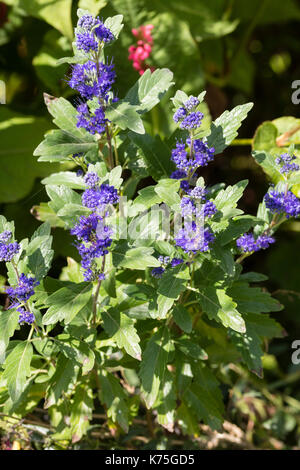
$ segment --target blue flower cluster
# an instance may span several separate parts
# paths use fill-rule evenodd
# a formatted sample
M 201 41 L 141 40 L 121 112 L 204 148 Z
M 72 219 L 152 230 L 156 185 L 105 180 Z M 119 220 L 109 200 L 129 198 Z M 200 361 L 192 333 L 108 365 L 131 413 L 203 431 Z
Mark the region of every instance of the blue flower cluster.
M 272 190 L 266 194 L 264 198 L 265 203 L 267 208 L 269 209 L 271 213 L 275 213 L 282 214 L 286 216 L 286 218 L 294 217 L 298 217 L 300 214 L 300 200 L 290 191 L 285 192 L 281 192 L 274 190 Z
M 166 269 L 169 267 L 173 268 L 183 263 L 185 261 L 181 258 L 177 258 L 175 257 L 171 259 L 169 256 L 163 257 L 165 256 L 159 256 L 158 260 L 162 265 L 162 266 L 154 268 L 151 272 L 152 276 L 158 279 L 161 278 Z
M 112 41 L 114 38 L 114 36 L 110 30 L 101 22 L 99 18 L 95 18 L 91 15 L 84 15 L 79 18 L 76 30 L 76 46 L 78 50 L 82 50 L 86 53 L 93 51 L 98 52 L 100 44 L 99 43 L 103 42 L 107 43 Z
M 5 231 L 0 234 L 0 261 L 3 261 L 7 262 L 11 261 L 14 256 L 18 253 L 20 249 L 20 245 L 16 242 L 9 243 L 10 239 L 11 241 L 12 233 L 9 231 Z
M 195 96 L 191 96 L 182 106 L 178 108 L 174 114 L 173 118 L 176 123 L 180 122 L 179 123 L 179 128 L 184 129 L 191 130 L 200 127 L 203 118 L 203 114 L 199 111 L 195 111 L 195 108 L 199 105 L 199 101 Z
M 171 175 L 171 178 L 180 180 L 180 188 L 185 194 L 181 200 L 181 214 L 183 218 L 186 218 L 184 226 L 175 235 L 175 244 L 187 253 L 205 252 L 209 250 L 210 245 L 216 237 L 206 225 L 206 220 L 214 216 L 217 211 L 215 204 L 211 201 L 207 199 L 207 191 L 204 187 L 194 186 L 194 173 L 200 167 L 207 166 L 214 158 L 214 148 L 209 148 L 207 144 L 200 139 L 193 139 L 192 132 L 185 142 L 177 142 L 171 157 L 177 168 Z M 194 112 L 200 101 L 195 97 L 191 96 L 174 114 L 174 122 L 180 122 L 179 126 L 190 130 L 200 126 L 203 117 L 202 113 Z
M 6 292 L 10 298 L 12 302 L 9 308 L 16 308 L 19 313 L 19 323 L 23 324 L 24 323 L 32 324 L 35 320 L 34 313 L 30 312 L 28 307 L 27 302 L 34 294 L 34 288 L 40 283 L 34 277 L 26 276 L 23 272 L 19 277 L 17 287 L 7 287 Z
M 296 159 L 295 155 L 291 155 L 287 153 L 284 153 L 275 159 L 276 164 L 280 165 L 281 166 L 280 171 L 282 174 L 288 174 L 292 172 L 298 171 L 300 169 L 299 165 L 292 161 Z
M 104 256 L 108 253 L 108 249 L 111 245 L 112 241 L 112 229 L 104 222 L 107 215 L 107 209 L 110 204 L 115 204 L 119 201 L 119 197 L 117 191 L 114 187 L 107 184 L 100 184 L 99 176 L 93 172 L 88 172 L 83 179 L 87 188 L 82 195 L 82 201 L 83 205 L 94 211 L 87 216 L 81 216 L 78 222 L 71 230 L 71 234 L 77 236 L 77 241 L 76 246 L 81 257 L 81 265 L 84 271 L 84 280 L 89 281 L 100 280 L 104 279 L 104 273 L 98 268 L 96 259 Z
M 268 248 L 271 244 L 275 242 L 274 238 L 266 234 L 259 235 L 256 240 L 254 236 L 252 233 L 248 233 L 250 234 L 244 234 L 236 240 L 237 247 L 244 253 L 258 252 L 260 249 L 264 249 Z
M 72 69 L 72 73 L 71 77 L 68 81 L 69 86 L 80 93 L 81 97 L 81 101 L 77 108 L 77 127 L 86 129 L 90 134 L 102 134 L 105 130 L 108 121 L 105 116 L 105 108 L 110 99 L 116 101 L 112 96 L 111 89 L 116 77 L 113 64 L 109 65 L 99 61 L 98 56 L 94 54 L 89 54 L 91 52 L 97 52 L 102 44 L 112 41 L 114 37 L 112 33 L 99 19 L 89 15 L 84 15 L 79 19 L 76 31 L 76 48 L 88 54 L 87 60 L 84 64 L 75 64 Z
M 215 151 L 213 147 L 209 148 L 201 139 L 194 139 L 192 143 L 190 138 L 187 138 L 186 143 L 180 142 L 176 142 L 176 148 L 172 150 L 172 160 L 176 165 L 178 169 L 184 172 L 188 172 L 190 170 L 196 170 L 197 168 L 207 166 L 209 162 L 213 161 Z M 191 147 L 190 151 L 187 150 Z

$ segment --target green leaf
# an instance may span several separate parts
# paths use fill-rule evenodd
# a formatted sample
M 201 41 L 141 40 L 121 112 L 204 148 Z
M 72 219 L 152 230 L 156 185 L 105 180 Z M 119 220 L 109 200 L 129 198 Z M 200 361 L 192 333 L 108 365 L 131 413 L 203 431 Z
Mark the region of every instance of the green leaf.
M 78 368 L 75 362 L 67 358 L 62 354 L 60 354 L 57 361 L 55 371 L 51 378 L 46 392 L 44 408 L 49 408 L 54 405 L 57 405 L 59 400 L 63 394 L 67 394 L 72 387 L 76 380 L 78 372 Z
M 104 324 L 104 328 L 109 335 L 116 341 L 117 345 L 120 349 L 124 348 L 127 353 L 131 356 L 138 360 L 141 360 L 141 349 L 139 345 L 140 338 L 139 337 L 134 326 L 134 320 L 133 320 L 124 314 L 118 311 L 118 309 L 113 307 L 107 310 L 103 310 L 101 314 Z
M 97 143 L 88 139 L 78 138 L 69 133 L 62 130 L 51 130 L 45 135 L 45 139 L 38 145 L 34 152 L 34 156 L 39 156 L 38 162 L 57 162 L 72 161 L 72 155 L 74 154 L 83 153 L 91 155 L 96 158 L 98 155 L 98 150 Z
M 5 357 L 5 352 L 8 345 L 10 337 L 12 337 L 14 333 L 18 326 L 19 313 L 14 309 L 6 311 L 1 311 L 0 314 L 0 364 L 4 363 Z
M 241 315 L 236 308 L 237 304 L 232 299 L 223 289 L 216 289 L 213 287 L 207 287 L 199 292 L 199 300 L 204 312 L 207 314 L 210 319 L 214 319 L 222 323 L 225 327 L 229 327 L 236 331 L 243 333 L 246 331 L 245 323 Z M 230 291 L 228 288 L 228 294 Z
M 221 392 L 219 388 L 218 382 L 213 373 L 206 367 L 200 363 L 197 363 L 193 368 L 194 380 L 191 386 L 186 391 L 183 396 L 183 400 L 196 416 L 198 420 L 202 420 L 213 429 L 220 429 L 223 419 L 224 407 Z
M 79 0 L 79 1 L 78 5 L 80 9 L 87 10 L 94 16 L 96 17 L 101 9 L 105 7 L 107 3 L 107 0 Z
M 172 80 L 173 78 L 173 73 L 167 69 L 157 69 L 152 73 L 149 68 L 145 72 L 128 92 L 125 98 L 126 101 L 133 105 L 138 106 L 138 110 L 143 113 L 147 112 L 155 106 L 161 100 L 165 93 L 173 84 Z
M 166 270 L 163 275 L 158 284 L 158 293 L 163 295 L 168 298 L 177 299 L 180 294 L 185 290 L 185 286 L 189 278 L 189 272 L 187 267 L 183 264 L 174 268 Z
M 26 249 L 26 255 L 28 258 L 28 266 L 38 281 L 45 277 L 51 267 L 51 263 L 53 258 L 54 252 L 51 248 L 52 244 L 52 237 L 50 234 L 51 229 L 49 223 L 44 223 L 35 231 Z
M 116 103 L 108 106 L 106 110 L 106 115 L 108 119 L 118 126 L 123 130 L 128 129 L 138 134 L 144 134 L 145 132 L 144 126 L 142 121 L 137 111 L 139 107 L 134 106 L 129 103 L 125 101 L 119 101 Z
M 140 149 L 141 149 L 143 158 L 147 166 L 148 171 L 154 180 L 158 181 L 162 178 L 168 178 L 174 169 L 174 165 L 170 157 L 171 152 L 167 145 L 161 140 L 159 136 L 151 137 L 149 134 L 141 135 L 129 132 L 129 137 L 134 144 Z
M 150 255 L 154 252 L 153 248 L 148 247 L 128 248 L 127 242 L 121 242 L 116 245 L 112 252 L 113 261 L 113 265 L 116 267 L 121 266 L 119 267 L 143 270 L 147 267 L 156 267 L 160 266 L 159 260 Z
M 123 22 L 123 15 L 114 15 L 116 16 L 106 18 L 104 25 L 109 29 L 110 29 L 116 39 L 118 38 L 119 34 L 124 26 L 122 22 Z
M 39 164 L 36 159 L 32 157 L 33 150 L 42 138 L 49 126 L 49 121 L 41 117 L 18 114 L 14 111 L 12 111 L 6 106 L 0 106 L 0 134 L 1 144 L 0 155 L 1 161 L 0 188 L 0 202 L 15 202 L 25 197 L 32 189 L 36 178 L 46 176 L 56 168 L 46 163 Z
M 172 344 L 170 339 L 168 327 L 167 326 L 163 326 L 152 336 L 147 345 L 143 355 L 140 371 L 140 376 L 142 384 L 142 392 L 147 408 L 151 408 L 154 404 L 157 398 L 161 384 L 164 380 L 169 354 Z
M 185 307 L 180 304 L 179 304 L 173 309 L 172 314 L 175 322 L 184 332 L 189 333 L 192 331 L 192 320 L 190 315 L 188 311 Z
M 168 370 L 166 370 L 164 376 L 157 399 L 155 404 L 155 408 L 157 411 L 157 422 L 170 432 L 174 431 L 175 412 L 176 406 L 176 396 L 174 384 L 174 378 Z
M 17 401 L 20 397 L 25 388 L 26 384 L 27 378 L 30 374 L 30 365 L 33 353 L 33 349 L 31 344 L 27 341 L 23 341 L 17 344 L 17 345 L 7 357 L 5 361 L 3 378 L 7 380 L 7 385 L 10 396 L 13 402 Z
M 25 11 L 29 15 L 43 20 L 59 31 L 70 39 L 73 37 L 73 31 L 71 17 L 71 12 L 72 0 L 57 0 L 54 2 L 50 2 L 47 0 L 8 0 L 5 2 L 9 5 L 13 5 Z
M 254 225 L 257 220 L 254 216 L 246 215 L 244 216 L 240 216 L 236 217 L 229 221 L 229 224 L 224 231 L 222 231 L 218 237 L 218 241 L 222 247 L 231 242 L 249 230 Z
M 77 176 L 75 172 L 67 171 L 65 172 L 53 173 L 53 174 L 46 178 L 42 180 L 42 184 L 47 185 L 64 185 L 70 187 L 74 189 L 86 189 L 86 186 L 84 182 L 82 177 L 78 176 Z
M 229 335 L 232 341 L 236 348 L 241 354 L 243 360 L 246 364 L 250 371 L 254 372 L 261 378 L 263 377 L 263 373 L 261 357 L 264 355 L 261 345 L 262 341 L 257 334 L 254 327 L 247 324 L 247 331 L 242 335 L 236 332 L 229 330 Z
M 102 369 L 98 376 L 101 386 L 99 394 L 101 402 L 105 404 L 107 408 L 107 415 L 111 418 L 113 422 L 117 422 L 127 434 L 128 431 L 129 421 L 129 412 L 128 408 L 126 404 L 126 395 L 123 389 L 120 385 L 119 382 L 113 375 Z
M 93 403 L 93 396 L 92 389 L 86 384 L 81 384 L 76 387 L 75 393 L 72 400 L 70 420 L 71 428 L 72 439 L 72 443 L 76 443 L 86 434 L 88 429 L 90 425 L 90 420 L 92 419 Z
M 55 342 L 56 345 L 63 354 L 69 359 L 78 363 L 82 369 L 82 374 L 83 376 L 89 373 L 93 369 L 95 360 L 95 355 L 91 348 L 86 343 L 81 341 L 66 334 L 63 334 L 58 336 Z
M 92 291 L 90 283 L 83 282 L 78 284 L 69 285 L 60 289 L 49 296 L 46 301 L 46 305 L 49 307 L 42 320 L 44 325 L 54 324 L 60 321 L 64 320 L 66 324 L 70 323 L 75 317 L 88 303 L 92 295 Z
M 238 134 L 237 131 L 243 121 L 253 106 L 253 103 L 246 103 L 248 104 L 239 105 L 234 108 L 230 111 L 227 110 L 212 123 L 211 127 L 211 131 L 207 138 L 207 143 L 209 147 L 215 147 L 215 153 L 218 154 L 222 152 L 235 138 Z
M 156 193 L 160 196 L 161 200 L 170 207 L 175 209 L 180 207 L 180 204 L 181 200 L 179 195 L 178 192 L 180 184 L 178 180 L 170 179 L 161 179 L 158 184 L 154 189 Z
M 228 294 L 232 297 L 237 304 L 238 308 L 241 312 L 250 313 L 273 312 L 282 310 L 283 306 L 267 292 L 266 292 L 259 288 L 255 287 L 251 287 L 245 282 L 238 281 L 234 283 L 232 287 L 227 290 Z
M 197 360 L 207 360 L 208 356 L 205 350 L 201 348 L 198 344 L 192 342 L 190 338 L 186 336 L 184 336 L 175 341 L 175 346 L 177 347 L 187 356 Z

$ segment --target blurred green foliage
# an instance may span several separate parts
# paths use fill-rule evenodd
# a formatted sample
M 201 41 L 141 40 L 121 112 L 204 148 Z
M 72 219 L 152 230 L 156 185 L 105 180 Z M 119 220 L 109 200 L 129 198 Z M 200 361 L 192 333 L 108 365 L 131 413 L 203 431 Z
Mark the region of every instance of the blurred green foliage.
M 0 78 L 6 85 L 6 105 L 0 105 L 0 130 L 1 148 L 0 199 L 1 211 L 8 219 L 15 219 L 20 239 L 35 229 L 39 215 L 36 206 L 46 198 L 40 179 L 60 169 L 58 164 L 38 163 L 32 152 L 51 125 L 43 97 L 43 92 L 67 98 L 74 102 L 76 98 L 66 84 L 69 69 L 67 64 L 56 65 L 57 58 L 71 55 L 72 30 L 78 6 L 104 17 L 120 14 L 124 15 L 125 28 L 118 42 L 111 50 L 119 79 L 116 88 L 120 97 L 137 80 L 137 74 L 128 60 L 128 47 L 135 42 L 130 29 L 149 23 L 153 24 L 154 48 L 148 64 L 154 67 L 170 68 L 174 74 L 176 87 L 197 95 L 202 89 L 207 89 L 205 108 L 209 119 L 217 116 L 227 109 L 250 100 L 256 104 L 242 130 L 242 136 L 247 140 L 229 148 L 209 169 L 203 170 L 210 185 L 222 179 L 229 184 L 248 177 L 250 181 L 242 203 L 248 212 L 255 213 L 258 204 L 268 187 L 268 179 L 275 176 L 265 167 L 266 176 L 250 156 L 251 144 L 255 150 L 264 150 L 273 154 L 281 151 L 276 141 L 279 136 L 294 129 L 299 125 L 298 108 L 291 100 L 291 82 L 300 78 L 299 38 L 300 8 L 296 0 L 195 0 L 78 0 L 7 0 L 0 3 Z M 268 288 L 287 308 L 277 315 L 289 335 L 285 340 L 276 340 L 271 343 L 269 353 L 264 359 L 267 376 L 261 381 L 252 377 L 237 365 L 230 371 L 224 371 L 231 393 L 227 408 L 227 419 L 239 426 L 241 447 L 278 448 L 300 447 L 300 408 L 300 367 L 291 363 L 291 340 L 300 338 L 300 269 L 300 222 L 294 221 L 287 224 L 278 234 L 278 243 L 268 251 L 250 258 L 247 267 L 269 275 Z M 209 445 L 210 436 L 204 428 L 193 440 L 174 443 L 168 440 L 168 433 L 147 437 L 147 418 L 143 416 L 131 430 L 131 436 L 118 436 L 119 448 L 130 446 L 161 449 L 173 447 L 196 448 Z M 147 123 L 147 132 L 173 142 L 174 125 L 167 117 L 170 106 L 168 93 L 162 103 L 151 111 Z M 64 255 L 75 257 L 68 234 L 57 228 L 54 234 L 55 249 L 60 255 L 55 264 L 56 276 L 66 263 Z M 110 448 L 114 439 L 102 433 L 101 428 L 83 446 Z M 300 131 L 289 136 L 284 144 L 300 145 Z M 227 434 L 232 435 L 238 430 L 228 427 Z M 12 430 L 6 421 L 4 428 L 8 434 Z M 230 439 L 219 446 L 231 447 Z M 136 441 L 137 434 L 146 437 Z M 144 184 L 141 179 L 138 189 Z

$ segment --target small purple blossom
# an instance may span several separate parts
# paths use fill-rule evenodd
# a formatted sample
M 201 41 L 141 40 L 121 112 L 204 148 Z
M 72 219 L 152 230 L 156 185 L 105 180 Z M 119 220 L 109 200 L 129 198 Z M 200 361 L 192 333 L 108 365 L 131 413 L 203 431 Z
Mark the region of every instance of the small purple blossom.
M 86 242 L 91 241 L 92 236 L 96 231 L 98 225 L 101 219 L 99 215 L 93 213 L 87 216 L 81 216 L 78 222 L 70 231 L 71 234 L 76 236 L 79 240 L 82 240 Z
M 256 240 L 255 240 L 254 234 L 250 233 L 248 234 L 244 234 L 236 240 L 237 247 L 244 253 L 258 252 L 260 249 L 264 249 L 268 248 L 271 244 L 275 242 L 275 239 L 267 234 L 258 236 Z
M 97 173 L 91 172 L 89 173 L 87 173 L 84 178 L 84 182 L 88 188 L 93 188 L 96 186 L 100 179 Z
M 264 198 L 265 203 L 267 208 L 273 213 L 277 213 L 284 214 L 287 218 L 294 217 L 298 217 L 300 214 L 300 201 L 290 190 L 285 193 L 274 190 L 267 193 Z
M 162 276 L 165 271 L 166 270 L 162 267 L 158 267 L 154 268 L 151 272 L 151 275 L 156 278 L 158 279 L 162 277 Z
M 89 32 L 83 32 L 79 33 L 76 33 L 76 46 L 78 50 L 82 50 L 86 53 L 88 53 L 91 51 L 98 51 L 98 43 L 93 34 Z
M 12 287 L 10 286 L 6 288 L 6 292 L 10 298 L 12 302 L 9 308 L 16 308 L 25 303 L 35 294 L 34 288 L 40 284 L 34 277 L 30 277 L 22 273 L 19 277 L 17 287 Z M 20 309 L 17 310 L 20 311 Z
M 203 117 L 203 113 L 202 113 L 199 111 L 195 112 L 193 112 L 191 113 L 183 119 L 179 125 L 180 128 L 189 130 L 194 129 L 200 127 Z
M 183 107 L 181 107 L 177 109 L 173 116 L 173 119 L 176 123 L 185 118 L 187 115 L 188 114 L 186 109 Z
M 178 265 L 183 263 L 183 259 L 181 258 L 173 258 L 171 261 L 171 266 L 172 268 L 178 266 Z
M 180 229 L 176 235 L 175 238 L 176 245 L 182 248 L 185 252 L 190 253 L 188 252 L 196 253 L 197 251 L 204 252 L 209 251 L 209 244 L 213 242 L 215 238 L 214 234 L 208 228 L 204 228 L 197 225 L 195 221 L 191 221 L 193 222 L 186 223 L 184 228 Z
M 199 105 L 199 99 L 193 96 L 189 96 L 191 97 L 185 102 L 184 101 L 184 106 L 186 110 L 191 111 L 191 110 Z
M 0 261 L 4 261 L 7 262 L 11 261 L 14 256 L 18 253 L 20 249 L 20 245 L 16 242 L 12 242 L 14 243 L 4 244 L 6 243 L 0 243 Z
M 287 153 L 284 153 L 275 159 L 276 164 L 281 165 L 282 165 L 280 169 L 280 173 L 284 174 L 288 174 L 288 173 L 297 171 L 300 169 L 299 165 L 293 162 L 292 161 L 296 159 L 296 157 Z
M 26 323 L 30 325 L 34 323 L 35 319 L 35 318 L 34 314 L 27 310 L 23 307 L 16 308 L 19 313 L 19 321 L 18 319 L 19 324 L 23 324 Z
M 97 26 L 94 30 L 94 33 L 99 40 L 104 42 L 106 43 L 110 42 L 114 40 L 114 36 L 112 32 L 107 27 L 106 28 L 102 22 L 99 22 Z
M 185 171 L 181 170 L 175 170 L 170 176 L 171 179 L 182 179 L 187 177 L 187 173 Z
M 10 240 L 12 236 L 12 232 L 7 230 L 1 233 L 0 234 L 0 242 L 2 242 L 6 243 Z

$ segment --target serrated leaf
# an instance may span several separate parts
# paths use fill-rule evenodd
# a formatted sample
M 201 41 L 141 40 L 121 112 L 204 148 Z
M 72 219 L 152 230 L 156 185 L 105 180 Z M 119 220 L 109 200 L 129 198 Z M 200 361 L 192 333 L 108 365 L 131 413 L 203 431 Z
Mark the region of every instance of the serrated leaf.
M 229 335 L 232 341 L 236 348 L 240 353 L 249 370 L 255 372 L 261 379 L 263 375 L 262 367 L 262 363 L 261 359 L 264 353 L 261 347 L 262 340 L 260 339 L 255 330 L 251 325 L 247 325 L 247 330 L 244 334 L 240 334 L 236 332 L 229 330 Z
M 211 127 L 211 131 L 207 138 L 207 143 L 209 147 L 215 147 L 215 154 L 221 153 L 235 138 L 238 134 L 237 131 L 243 121 L 253 106 L 253 103 L 247 103 L 245 104 L 237 106 L 230 111 L 227 110 L 212 123 Z
M 148 343 L 144 352 L 139 375 L 142 383 L 142 392 L 147 408 L 151 408 L 157 399 L 161 383 L 163 382 L 168 360 L 170 350 L 172 345 L 170 339 L 168 327 L 163 326 L 152 336 Z
M 192 331 L 192 320 L 190 315 L 188 311 L 183 305 L 179 304 L 172 310 L 172 314 L 175 322 L 184 332 L 189 333 Z
M 70 420 L 71 428 L 72 439 L 72 443 L 78 442 L 86 433 L 88 429 L 92 418 L 93 404 L 93 396 L 92 389 L 86 384 L 81 384 L 76 387 L 75 393 L 72 400 Z
M 168 69 L 156 69 L 153 73 L 148 68 L 135 84 L 128 92 L 125 98 L 126 101 L 133 105 L 138 106 L 139 111 L 143 113 L 147 112 L 155 106 L 161 99 L 170 86 L 172 86 L 173 73 Z
M 124 348 L 127 353 L 131 356 L 138 360 L 141 360 L 141 349 L 139 345 L 140 339 L 137 333 L 136 329 L 134 325 L 134 321 L 126 315 L 121 312 L 119 312 L 117 308 L 112 308 L 107 310 L 103 310 L 101 314 L 106 332 L 116 341 L 117 345 L 120 349 Z
M 46 178 L 42 180 L 42 184 L 47 185 L 64 185 L 74 189 L 86 189 L 86 186 L 84 182 L 82 177 L 78 176 L 77 176 L 75 172 L 67 171 L 65 172 L 53 173 L 53 174 Z
M 50 235 L 51 229 L 49 224 L 46 222 L 35 231 L 26 249 L 26 255 L 28 259 L 28 266 L 35 277 L 39 281 L 46 276 L 51 266 L 51 263 L 53 258 L 54 252 L 51 248 L 52 244 L 52 236 Z
M 102 370 L 98 375 L 101 386 L 100 392 L 99 393 L 101 402 L 105 404 L 107 408 L 107 415 L 111 418 L 113 422 L 117 422 L 127 434 L 128 431 L 129 419 L 129 412 L 128 408 L 126 404 L 126 397 L 125 393 L 123 389 L 120 385 L 118 380 L 111 374 L 106 371 Z
M 236 331 L 243 333 L 246 331 L 245 323 L 241 315 L 236 308 L 237 304 L 232 299 L 223 289 L 217 289 L 213 287 L 208 287 L 199 291 L 199 301 L 202 307 L 203 311 L 207 314 L 210 319 L 214 319 L 222 323 L 225 327 L 229 327 Z
M 282 310 L 283 307 L 276 299 L 272 298 L 270 294 L 257 287 L 249 287 L 247 283 L 239 281 L 234 283 L 234 285 L 228 289 L 228 293 L 234 300 L 238 304 L 238 308 L 241 312 L 250 313 L 273 312 Z
M 30 365 L 33 353 L 33 349 L 31 343 L 27 341 L 23 341 L 17 344 L 17 345 L 7 357 L 5 361 L 3 378 L 6 380 L 9 393 L 11 398 L 13 402 L 16 402 L 20 397 L 25 388 L 26 384 L 27 378 L 30 374 Z
M 67 393 L 70 388 L 72 387 L 76 380 L 78 369 L 75 362 L 67 358 L 62 354 L 60 354 L 57 361 L 55 371 L 50 380 L 46 393 L 44 408 L 49 408 L 54 405 L 57 405 L 58 401 L 61 397 L 63 393 Z
M 44 325 L 54 324 L 60 321 L 64 320 L 66 324 L 70 323 L 74 318 L 88 303 L 92 295 L 92 291 L 90 283 L 81 283 L 77 284 L 69 285 L 58 290 L 49 296 L 46 301 L 46 305 L 49 307 L 42 320 Z
M 121 242 L 113 249 L 112 253 L 113 261 L 113 265 L 116 267 L 121 266 L 119 267 L 143 270 L 147 267 L 156 267 L 161 266 L 157 259 L 150 255 L 154 252 L 153 248 L 148 247 L 128 248 L 127 242 Z
M 175 168 L 173 162 L 171 161 L 170 154 L 171 153 L 169 147 L 161 140 L 159 136 L 152 137 L 148 134 L 140 135 L 135 133 L 129 132 L 129 137 L 134 144 L 140 149 L 141 149 L 143 158 L 147 166 L 148 171 L 154 180 L 158 181 L 162 178 L 168 178 L 172 172 Z
M 0 314 L 0 364 L 4 363 L 5 357 L 5 352 L 9 342 L 10 337 L 12 337 L 18 325 L 19 314 L 16 310 L 12 309 L 7 311 L 1 311 Z
M 107 107 L 106 111 L 106 115 L 108 119 L 118 126 L 123 130 L 128 129 L 138 134 L 144 134 L 145 132 L 144 126 L 139 114 L 137 113 L 138 108 L 137 106 L 133 106 L 129 103 L 124 101 L 118 101 L 118 102 Z

